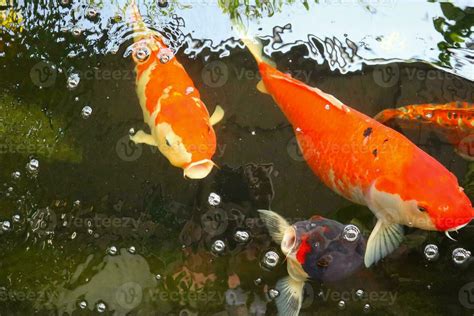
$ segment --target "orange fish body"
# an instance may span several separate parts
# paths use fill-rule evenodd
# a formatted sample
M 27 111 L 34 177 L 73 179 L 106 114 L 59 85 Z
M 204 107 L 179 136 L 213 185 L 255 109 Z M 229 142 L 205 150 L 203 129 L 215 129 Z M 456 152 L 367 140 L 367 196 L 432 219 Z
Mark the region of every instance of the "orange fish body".
M 427 104 L 409 105 L 394 109 L 388 109 L 381 112 L 375 116 L 375 119 L 385 124 L 395 120 L 403 122 L 418 122 L 423 125 L 428 125 L 434 128 L 436 132 L 456 147 L 458 153 L 464 158 L 470 160 L 474 160 L 474 152 L 471 147 L 474 143 L 474 139 L 470 136 L 474 134 L 474 104 L 467 102 L 451 102 L 446 104 Z
M 247 38 L 243 40 L 257 60 L 262 79 L 258 86 L 259 90 L 270 94 L 293 126 L 299 144 L 304 157 L 315 174 L 329 187 L 342 196 L 356 203 L 368 206 L 377 217 L 378 221 L 368 241 L 365 263 L 367 267 L 378 261 L 396 248 L 402 239 L 403 233 L 401 225 L 406 225 L 428 230 L 450 231 L 458 229 L 470 222 L 473 216 L 473 211 L 471 203 L 458 184 L 456 177 L 437 161 L 419 148 L 398 132 L 347 106 L 332 96 L 316 88 L 308 86 L 273 68 L 261 55 L 261 48 Z
M 215 164 L 211 160 L 216 150 L 216 136 L 212 126 L 223 118 L 223 110 L 217 106 L 214 115 L 210 117 L 208 111 L 191 79 L 183 67 L 177 60 L 172 52 L 165 44 L 161 35 L 147 28 L 143 22 L 136 5 L 132 2 L 132 20 L 135 24 L 134 44 L 132 50 L 132 56 L 135 63 L 136 81 L 136 89 L 140 104 L 142 108 L 145 122 L 150 126 L 151 134 L 140 131 L 130 138 L 137 143 L 143 143 L 158 147 L 161 153 L 166 156 L 172 165 L 182 168 L 186 177 L 194 179 L 200 179 L 206 177 L 210 172 Z

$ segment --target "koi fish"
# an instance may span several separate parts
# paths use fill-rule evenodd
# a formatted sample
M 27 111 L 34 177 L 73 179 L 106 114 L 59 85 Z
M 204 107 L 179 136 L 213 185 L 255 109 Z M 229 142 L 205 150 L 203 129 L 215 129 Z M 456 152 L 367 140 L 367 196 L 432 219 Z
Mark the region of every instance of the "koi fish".
M 365 240 L 360 234 L 353 239 L 344 238 L 344 230 L 346 226 L 338 222 L 319 216 L 315 216 L 308 220 L 297 222 L 291 225 L 282 217 L 273 211 L 259 210 L 260 215 L 274 241 L 281 245 L 281 249 L 287 260 L 288 277 L 278 280 L 276 288 L 281 293 L 275 300 L 279 315 L 298 315 L 302 304 L 304 283 L 309 279 L 317 280 L 323 282 L 332 282 L 340 280 L 353 273 L 363 265 L 364 255 L 366 245 Z
M 454 145 L 458 154 L 465 159 L 472 161 L 474 160 L 474 153 L 471 146 L 474 139 L 468 139 L 467 137 L 474 134 L 474 104 L 469 102 L 452 102 L 445 104 L 429 104 L 409 105 L 394 109 L 387 109 L 377 114 L 374 118 L 380 122 L 386 124 L 395 120 L 405 122 L 418 122 L 424 125 L 428 125 L 434 127 L 439 134 L 449 142 Z M 471 140 L 467 144 L 466 140 Z
M 395 250 L 403 239 L 403 225 L 428 230 L 444 231 L 449 238 L 449 231 L 456 231 L 469 223 L 474 215 L 471 202 L 459 185 L 456 177 L 435 159 L 419 148 L 403 135 L 360 112 L 346 105 L 334 97 L 315 87 L 311 87 L 277 70 L 273 64 L 262 55 L 262 47 L 260 43 L 244 35 L 242 40 L 255 58 L 262 78 L 257 87 L 261 92 L 270 94 L 292 125 L 303 156 L 310 167 L 324 184 L 343 197 L 355 203 L 367 206 L 377 218 L 377 222 L 368 239 L 364 262 L 369 267 Z
M 210 118 L 208 111 L 190 77 L 171 51 L 165 44 L 162 36 L 157 32 L 146 27 L 134 1 L 130 5 L 132 20 L 134 24 L 134 42 L 132 50 L 132 56 L 135 63 L 136 81 L 136 90 L 143 113 L 145 122 L 149 127 L 151 132 L 138 131 L 135 135 L 131 136 L 131 140 L 137 144 L 146 144 L 157 147 L 172 165 L 183 169 L 185 177 L 193 179 L 201 179 L 206 177 L 214 167 L 214 163 L 211 159 L 216 150 L 216 137 L 213 126 L 223 118 L 225 111 L 218 105 Z

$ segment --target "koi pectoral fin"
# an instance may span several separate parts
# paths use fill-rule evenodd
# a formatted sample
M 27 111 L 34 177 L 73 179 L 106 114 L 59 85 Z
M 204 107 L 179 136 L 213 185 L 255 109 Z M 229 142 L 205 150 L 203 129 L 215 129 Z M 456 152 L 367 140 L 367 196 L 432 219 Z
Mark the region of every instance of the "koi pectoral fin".
M 217 105 L 214 111 L 214 112 L 210 118 L 210 124 L 213 126 L 221 121 L 224 117 L 225 111 L 218 105 Z
M 147 144 L 151 146 L 158 146 L 155 140 L 152 135 L 146 133 L 141 130 L 134 134 L 136 135 L 130 136 L 130 140 L 131 140 L 136 144 Z
M 383 258 L 395 250 L 403 240 L 403 229 L 402 225 L 388 222 L 379 219 L 376 224 L 368 240 L 366 250 L 364 261 L 366 267 L 370 267 L 372 264 L 376 263 Z
M 260 91 L 260 92 L 265 94 L 269 94 L 268 90 L 267 90 L 263 81 L 264 80 L 260 80 L 257 85 L 257 90 Z
M 280 244 L 282 241 L 286 230 L 290 225 L 283 217 L 272 211 L 266 210 L 258 210 L 260 217 L 266 226 L 270 234 L 274 241 Z
M 295 280 L 290 277 L 286 277 L 281 279 L 277 282 L 276 287 L 280 294 L 275 300 L 278 311 L 278 316 L 298 316 L 302 305 L 303 297 L 303 290 L 305 282 L 303 281 Z

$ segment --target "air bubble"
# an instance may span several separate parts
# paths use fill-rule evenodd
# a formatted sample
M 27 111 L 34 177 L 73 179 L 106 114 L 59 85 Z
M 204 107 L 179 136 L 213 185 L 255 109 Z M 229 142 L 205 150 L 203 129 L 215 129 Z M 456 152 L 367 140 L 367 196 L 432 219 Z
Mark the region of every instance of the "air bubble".
M 7 220 L 3 222 L 1 226 L 2 230 L 2 231 L 7 232 L 11 230 L 11 222 Z
M 107 254 L 112 255 L 112 256 L 117 254 L 118 251 L 116 247 L 114 246 L 112 246 L 107 249 Z
M 212 206 L 218 206 L 221 202 L 221 197 L 217 194 L 213 192 L 213 193 L 210 194 L 208 198 L 208 203 Z
M 68 78 L 67 81 L 67 88 L 70 90 L 74 90 L 78 86 L 80 81 L 80 77 L 78 73 L 71 73 Z
M 80 309 L 83 309 L 87 308 L 87 301 L 84 300 L 80 302 L 79 303 L 78 305 Z
M 81 115 L 83 119 L 87 119 L 92 115 L 93 109 L 89 106 L 84 106 L 84 107 L 81 112 Z
M 247 231 L 239 230 L 235 232 L 234 236 L 234 240 L 241 243 L 246 243 L 250 239 L 250 235 Z
M 21 173 L 18 171 L 16 171 L 12 173 L 12 178 L 15 179 L 19 179 L 21 177 Z
M 345 226 L 342 235 L 343 239 L 344 239 L 347 241 L 352 242 L 356 241 L 359 237 L 360 235 L 360 231 L 358 227 L 354 225 L 350 224 L 350 225 Z
M 95 19 L 98 15 L 98 10 L 94 7 L 89 7 L 88 9 L 87 7 L 86 14 L 87 18 L 91 20 Z
M 269 251 L 264 254 L 264 256 L 262 262 L 265 267 L 270 269 L 274 268 L 278 265 L 280 258 L 278 254 L 274 251 Z
M 268 297 L 272 300 L 276 298 L 280 295 L 280 292 L 278 290 L 271 288 L 268 292 Z
M 75 37 L 79 37 L 82 33 L 82 29 L 80 27 L 76 26 L 72 28 L 71 31 L 72 35 Z
M 262 278 L 258 277 L 260 278 L 258 278 L 254 280 L 254 284 L 258 286 L 262 284 L 263 281 Z
M 162 278 L 163 277 L 159 274 L 156 274 L 155 277 L 156 280 L 160 281 Z
M 429 244 L 425 246 L 424 251 L 425 258 L 429 261 L 434 261 L 439 258 L 439 253 L 438 246 L 434 244 Z
M 106 307 L 105 303 L 101 302 L 99 302 L 98 304 L 97 302 L 96 308 L 97 312 L 102 313 L 106 311 Z
M 21 216 L 18 214 L 14 214 L 12 218 L 13 222 L 17 223 L 21 221 Z
M 36 159 L 31 159 L 28 163 L 26 167 L 27 171 L 31 174 L 37 174 L 37 173 L 39 169 L 39 161 Z
M 364 291 L 362 289 L 358 289 L 356 292 L 356 296 L 360 299 L 363 298 L 364 294 Z
M 342 310 L 345 309 L 346 305 L 345 301 L 344 300 L 340 300 L 338 303 L 338 309 Z
M 370 304 L 365 304 L 363 308 L 364 313 L 369 313 L 371 310 L 372 309 Z
M 149 56 L 151 52 L 149 48 L 147 46 L 143 46 L 143 47 L 138 48 L 135 53 L 135 57 L 138 61 L 142 62 L 148 59 Z
M 185 91 L 185 94 L 188 95 L 194 92 L 195 89 L 194 88 L 190 86 L 191 87 L 187 87 Z
M 217 253 L 215 254 L 220 254 L 224 252 L 226 247 L 224 241 L 220 240 L 216 240 L 213 244 L 211 248 L 212 252 Z
M 135 254 L 136 252 L 136 248 L 133 246 L 132 246 L 128 248 L 128 252 L 131 254 Z
M 466 262 L 470 258 L 471 254 L 471 252 L 463 248 L 457 248 L 453 250 L 452 255 L 452 256 L 454 263 L 460 265 Z
M 168 48 L 162 48 L 158 54 L 158 58 L 160 61 L 160 62 L 164 64 L 170 61 L 173 57 L 173 52 Z

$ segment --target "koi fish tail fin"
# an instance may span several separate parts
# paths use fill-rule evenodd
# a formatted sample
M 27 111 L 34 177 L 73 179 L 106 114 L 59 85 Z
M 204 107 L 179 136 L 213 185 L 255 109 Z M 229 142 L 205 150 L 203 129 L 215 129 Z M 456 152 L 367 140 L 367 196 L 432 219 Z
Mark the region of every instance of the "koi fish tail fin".
M 251 53 L 255 59 L 258 64 L 265 63 L 275 68 L 275 63 L 270 59 L 263 56 L 263 46 L 261 42 L 257 37 L 250 34 L 247 28 L 243 25 L 242 21 L 239 21 L 233 18 L 232 23 L 241 40 Z

